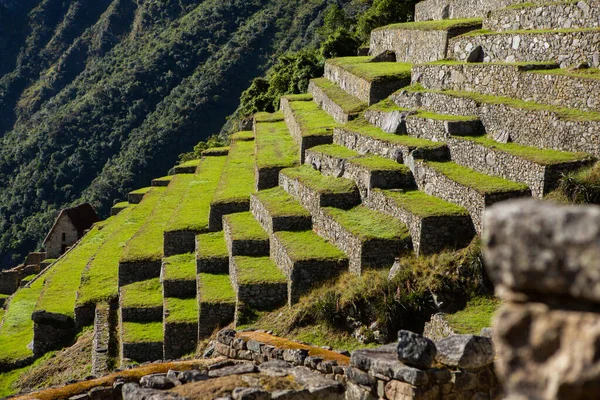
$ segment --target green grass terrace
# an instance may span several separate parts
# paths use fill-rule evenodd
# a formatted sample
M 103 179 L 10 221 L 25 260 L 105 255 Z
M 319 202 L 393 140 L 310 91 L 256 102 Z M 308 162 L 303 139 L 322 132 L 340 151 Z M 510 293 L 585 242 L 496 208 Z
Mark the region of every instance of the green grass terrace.
M 123 252 L 120 262 L 123 263 L 127 262 L 131 263 L 136 262 L 157 261 L 161 260 L 163 256 L 164 244 L 163 232 L 174 210 L 178 207 L 187 191 L 188 188 L 194 179 L 194 175 L 190 174 L 180 174 L 175 176 L 158 202 L 152 213 L 147 219 L 145 223 L 131 239 L 127 244 Z
M 372 57 L 368 56 L 359 56 L 355 57 L 346 57 L 327 60 L 326 63 L 341 68 L 354 75 L 364 79 L 369 82 L 385 82 L 403 80 L 410 82 L 412 64 L 397 62 L 371 62 Z
M 406 240 L 410 238 L 410 234 L 407 227 L 401 223 L 394 223 L 390 224 L 390 217 L 380 212 L 371 210 L 362 205 L 349 210 L 345 210 L 329 207 L 323 208 L 323 212 L 330 216 L 354 236 L 358 238 L 362 241 L 373 239 L 401 240 Z
M 398 208 L 406 210 L 412 214 L 423 218 L 441 216 L 469 216 L 468 211 L 462 207 L 430 195 L 418 190 L 389 190 L 373 189 L 371 190 L 382 192 L 396 204 Z
M 285 96 L 289 100 L 289 106 L 294 116 L 294 118 L 300 127 L 301 131 L 303 137 L 320 136 L 327 136 L 332 135 L 333 130 L 337 125 L 336 121 L 328 113 L 324 111 L 315 103 L 309 100 L 297 100 L 292 96 Z M 310 98 L 312 101 L 312 96 Z
M 326 193 L 336 194 L 352 192 L 356 190 L 356 186 L 353 180 L 342 178 L 335 178 L 323 175 L 308 165 L 304 165 L 299 167 L 286 169 L 282 170 L 280 173 L 291 179 L 297 180 L 309 188 L 321 194 Z
M 250 141 L 239 141 L 233 142 L 224 168 L 221 175 L 212 203 L 219 203 L 240 202 L 249 201 L 249 197 L 254 191 L 254 142 Z
M 261 203 L 267 210 L 272 217 L 294 216 L 301 217 L 310 217 L 310 213 L 292 196 L 279 187 L 274 188 L 258 192 L 256 196 Z
M 268 241 L 269 237 L 267 233 L 250 212 L 245 212 L 241 213 L 235 213 L 224 216 L 225 223 L 226 223 L 230 230 L 232 240 L 249 241 Z
M 363 111 L 368 107 L 367 103 L 351 95 L 337 85 L 326 78 L 317 78 L 310 81 L 322 90 L 328 98 L 340 107 L 344 113 L 350 115 L 357 114 Z
M 295 261 L 301 261 L 305 260 L 315 261 L 322 260 L 327 261 L 331 260 L 335 261 L 346 260 L 347 258 L 345 254 L 335 246 L 311 231 L 291 232 L 281 231 L 274 234 L 282 244 L 290 258 Z
M 235 302 L 235 293 L 231 283 L 230 276 L 227 274 L 218 274 L 200 273 L 198 278 L 199 280 L 199 299 L 200 303 L 230 303 Z
M 284 121 L 279 121 L 275 122 L 258 122 L 256 125 L 256 165 L 259 169 L 268 168 L 283 168 L 296 166 L 299 162 L 299 148 L 291 136 Z

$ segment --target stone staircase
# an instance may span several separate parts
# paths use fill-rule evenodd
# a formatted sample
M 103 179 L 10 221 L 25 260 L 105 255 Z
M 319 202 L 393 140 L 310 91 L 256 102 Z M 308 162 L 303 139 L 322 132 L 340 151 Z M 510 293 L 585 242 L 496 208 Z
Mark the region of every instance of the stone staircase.
M 233 134 L 231 147 L 206 150 L 201 158 L 172 169 L 174 175 L 154 180 L 151 187 L 129 193 L 128 202 L 115 206 L 113 217 L 91 232 L 49 270 L 18 291 L 9 303 L 7 314 L 12 319 L 13 302 L 18 302 L 34 316 L 33 321 L 18 320 L 9 329 L 22 335 L 21 351 L 0 358 L 0 365 L 21 365 L 71 339 L 79 327 L 106 320 L 112 309 L 111 338 L 96 353 L 119 354 L 123 363 L 175 358 L 194 352 L 197 343 L 230 322 L 243 323 L 248 310 L 268 310 L 295 302 L 310 289 L 346 271 L 360 275 L 367 268 L 390 268 L 395 259 L 411 253 L 422 255 L 466 247 L 483 228 L 482 214 L 488 206 L 513 197 L 543 197 L 555 188 L 563 174 L 591 165 L 600 154 L 600 72 L 595 69 L 566 69 L 584 62 L 596 67 L 600 48 L 595 37 L 600 35 L 594 2 L 536 4 L 505 0 L 427 0 L 416 5 L 416 22 L 379 28 L 372 35 L 370 56 L 327 60 L 324 77 L 312 80 L 307 94 L 284 96 L 279 112 L 254 116 L 253 130 Z M 33 352 L 25 347 L 33 339 Z

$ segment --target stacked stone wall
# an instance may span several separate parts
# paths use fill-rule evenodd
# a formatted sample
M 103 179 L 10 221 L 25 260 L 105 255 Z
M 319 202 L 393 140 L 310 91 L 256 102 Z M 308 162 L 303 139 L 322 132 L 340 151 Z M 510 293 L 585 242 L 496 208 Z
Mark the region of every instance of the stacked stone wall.
M 33 350 L 34 356 L 38 357 L 50 351 L 59 349 L 70 342 L 76 333 L 76 328 L 73 319 L 67 316 L 60 314 L 49 313 L 44 311 L 36 311 L 31 315 L 34 322 L 34 329 Z
M 162 267 L 162 263 L 161 259 L 156 261 L 126 262 L 119 263 L 119 286 L 123 286 L 132 283 L 160 277 Z
M 219 231 L 223 229 L 222 220 L 222 216 L 236 213 L 245 212 L 249 211 L 249 198 L 248 200 L 238 201 L 223 203 L 211 203 L 210 209 L 209 220 L 209 231 L 214 232 Z
M 318 85 L 311 81 L 308 88 L 308 92 L 313 96 L 313 101 L 322 109 L 332 116 L 336 122 L 344 124 L 348 122 L 357 118 L 361 113 L 347 114 L 339 105 L 329 98 L 326 94 Z
M 194 322 L 181 323 L 169 322 L 165 320 L 163 325 L 164 331 L 164 344 L 163 342 L 164 359 L 177 359 L 187 354 L 195 352 L 198 341 L 198 321 Z
M 235 302 L 229 302 L 219 303 L 205 302 L 200 301 L 199 307 L 198 338 L 201 340 L 211 336 L 215 330 L 229 324 L 234 320 L 235 308 Z
M 268 233 L 271 234 L 278 231 L 297 231 L 310 230 L 312 227 L 312 219 L 308 216 L 272 216 L 255 195 L 252 195 L 250 207 L 252 213 L 255 218 Z
M 285 304 L 287 299 L 287 292 L 286 288 L 287 284 L 283 282 L 281 283 L 277 282 L 247 283 L 240 282 L 237 272 L 238 268 L 235 257 L 230 257 L 230 277 L 236 296 L 238 303 L 243 303 L 253 308 L 262 309 L 273 309 Z
M 110 372 L 110 368 L 111 348 L 114 344 L 111 338 L 111 330 L 115 328 L 116 310 L 108 304 L 104 304 L 99 304 L 95 309 L 95 316 L 93 324 L 94 328 L 94 332 L 92 354 L 92 361 L 91 374 L 95 376 L 102 376 Z
M 168 298 L 168 297 L 185 298 L 192 298 L 196 296 L 196 280 L 165 280 L 164 277 L 162 281 L 163 291 L 163 297 Z
M 516 3 L 531 2 L 528 0 L 425 0 L 417 3 L 415 7 L 415 21 L 439 20 L 448 19 L 473 18 L 479 18 L 485 16 L 487 12 L 507 7 Z M 535 2 L 541 1 L 535 0 Z
M 269 256 L 269 243 L 268 239 L 254 240 L 238 239 L 233 236 L 231 228 L 224 217 L 223 224 L 224 234 L 230 258 L 237 256 L 252 256 L 254 257 Z
M 139 363 L 159 361 L 163 359 L 163 342 L 132 343 L 126 343 L 121 340 L 121 353 L 123 358 L 133 360 Z
M 195 250 L 195 237 L 199 232 L 188 230 L 181 230 L 177 231 L 164 231 L 164 256 L 167 257 L 180 254 L 190 253 Z

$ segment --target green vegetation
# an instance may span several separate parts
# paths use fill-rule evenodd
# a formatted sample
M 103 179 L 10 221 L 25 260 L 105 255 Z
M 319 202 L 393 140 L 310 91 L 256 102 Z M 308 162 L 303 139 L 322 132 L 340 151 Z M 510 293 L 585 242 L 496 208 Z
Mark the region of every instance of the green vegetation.
M 379 128 L 372 125 L 362 118 L 358 118 L 355 120 L 350 122 L 342 127 L 340 128 L 352 132 L 354 132 L 364 136 L 394 144 L 411 148 L 435 149 L 446 146 L 444 143 L 434 142 L 424 139 L 417 138 L 406 135 L 389 134 L 384 132 Z
M 269 237 L 267 233 L 250 212 L 246 212 L 242 213 L 238 213 L 226 215 L 223 217 L 225 226 L 227 225 L 231 233 L 231 238 L 234 240 L 245 240 L 268 241 Z
M 283 232 L 276 232 L 275 235 L 285 248 L 289 257 L 294 261 L 307 260 L 341 260 L 346 259 L 345 254 L 339 249 L 322 238 L 312 231 L 290 232 L 281 231 Z
M 542 1 L 534 3 L 535 2 L 528 2 L 513 4 L 504 8 L 503 10 L 521 9 L 533 7 L 538 8 L 538 7 L 554 5 L 560 5 L 565 4 L 576 3 L 580 0 L 561 0 L 559 1 Z
M 194 298 L 187 299 L 171 298 L 165 298 L 165 323 L 198 323 L 198 301 Z
M 201 159 L 192 159 L 194 160 L 185 161 L 174 167 L 174 169 L 176 173 L 180 173 L 186 169 L 189 168 L 193 167 L 197 167 L 200 165 Z
M 159 278 L 133 283 L 120 287 L 120 300 L 122 308 L 142 308 L 159 307 L 163 305 L 162 292 L 162 286 Z
M 328 64 L 337 66 L 345 70 L 370 82 L 385 82 L 403 80 L 410 82 L 412 65 L 407 63 L 393 62 L 382 62 L 370 63 L 372 57 L 364 56 L 358 56 L 356 57 L 347 57 L 327 60 Z
M 558 33 L 567 33 L 590 32 L 600 32 L 600 28 L 562 28 L 560 29 L 535 29 L 527 30 L 529 29 L 513 30 L 496 32 L 486 29 L 475 30 L 468 32 L 461 36 L 468 36 L 491 35 L 516 35 L 514 34 L 525 35 L 545 34 L 549 33 L 553 34 Z
M 305 165 L 295 168 L 284 169 L 280 173 L 291 179 L 296 179 L 306 186 L 320 193 L 347 193 L 356 190 L 356 187 L 354 181 L 343 178 L 335 178 L 326 176 L 315 170 L 310 166 Z
M 175 176 L 158 202 L 152 213 L 146 220 L 144 224 L 126 245 L 121 257 L 120 262 L 131 262 L 158 261 L 163 257 L 164 243 L 163 232 L 173 212 L 181 202 L 189 186 L 194 179 L 194 174 L 180 174 Z
M 196 159 L 200 159 L 207 155 L 213 154 L 216 152 L 221 152 L 225 149 L 229 149 L 228 145 L 229 141 L 224 139 L 217 135 L 212 135 L 207 139 L 203 141 L 198 142 L 194 147 L 192 152 L 184 153 L 179 155 L 180 160 L 183 162 L 191 161 Z
M 385 196 L 393 200 L 398 207 L 406 210 L 413 214 L 423 218 L 438 216 L 464 216 L 469 215 L 468 211 L 462 207 L 456 205 L 433 196 L 428 195 L 421 191 L 415 190 L 390 190 L 372 189 L 375 191 L 379 191 L 385 194 Z
M 122 201 L 124 202 L 120 202 L 113 205 L 111 209 L 116 210 L 123 210 L 130 206 L 130 205 L 131 204 L 126 201 Z M 45 261 L 47 261 L 46 259 Z
M 499 299 L 492 297 L 475 297 L 469 301 L 464 309 L 453 314 L 448 314 L 444 317 L 457 334 L 467 334 L 478 335 L 482 328 L 490 327 L 492 324 L 492 316 L 502 303 Z
M 283 112 L 279 111 L 272 113 L 262 112 L 256 113 L 254 116 L 254 120 L 256 123 L 263 122 L 267 123 L 268 122 L 276 122 L 283 121 L 284 117 Z
M 423 92 L 438 93 L 444 95 L 466 98 L 471 99 L 479 103 L 498 104 L 502 104 L 510 107 L 519 108 L 532 111 L 543 111 L 556 114 L 559 119 L 570 121 L 600 121 L 600 113 L 595 112 L 549 105 L 534 102 L 511 98 L 498 96 L 487 95 L 479 93 L 473 92 L 446 90 L 428 90 L 417 84 L 401 89 L 413 92 Z
M 368 106 L 366 103 L 355 97 L 349 94 L 338 86 L 326 78 L 318 78 L 316 79 L 310 80 L 323 91 L 329 99 L 342 108 L 345 114 L 357 114 L 365 110 Z
M 545 70 L 539 70 L 529 71 L 532 73 L 543 74 L 558 75 L 562 75 L 570 77 L 583 78 L 593 79 L 597 80 L 600 79 L 600 69 L 596 68 L 576 69 L 576 70 L 564 68 L 555 68 L 557 69 Z
M 299 162 L 299 149 L 297 144 L 295 143 L 288 130 L 285 122 L 273 122 L 267 123 L 261 122 L 256 124 L 256 164 L 258 168 L 266 168 L 281 167 L 283 168 L 296 166 Z
M 122 220 L 112 217 L 102 223 L 98 224 L 69 252 L 56 263 L 52 268 L 53 274 L 46 279 L 44 290 L 37 302 L 35 310 L 42 310 L 50 313 L 61 314 L 69 317 L 74 318 L 74 310 L 76 302 L 76 298 L 82 275 L 86 267 L 103 244 L 106 239 L 119 229 L 119 225 L 115 222 Z
M 228 157 L 213 198 L 213 203 L 219 203 L 247 201 L 251 193 L 254 193 L 254 184 L 255 180 L 254 173 L 254 143 L 241 141 L 232 144 Z
M 162 177 L 153 179 L 153 182 L 169 182 L 171 181 L 173 177 L 172 175 Z
M 33 312 L 37 301 L 43 289 L 45 279 L 53 273 L 51 270 L 49 273 L 37 280 L 28 288 L 20 288 L 13 296 L 6 311 L 0 331 L 0 356 L 0 360 L 10 362 L 24 359 L 33 356 L 32 350 L 26 348 L 33 339 L 33 330 L 34 324 L 31 318 Z
M 139 194 L 144 195 L 149 192 L 152 188 L 153 187 L 146 187 L 142 188 L 129 192 L 129 194 L 135 195 Z
M 461 137 L 461 139 L 472 141 L 490 148 L 497 149 L 513 155 L 530 161 L 538 164 L 547 166 L 590 159 L 590 155 L 583 153 L 577 153 L 548 149 L 544 149 L 517 144 L 512 142 L 506 143 L 501 143 L 485 136 L 469 137 Z
M 197 250 L 199 258 L 223 258 L 228 256 L 228 252 L 225 240 L 223 230 L 218 232 L 214 232 L 203 234 L 197 236 Z
M 415 22 L 410 22 L 394 24 L 378 28 L 375 30 L 419 30 L 423 31 L 444 30 L 449 30 L 466 28 L 479 29 L 482 25 L 482 18 L 473 18 L 471 19 L 455 19 L 439 20 Z
M 564 175 L 560 181 L 558 191 L 559 197 L 570 203 L 581 204 L 581 203 L 594 204 L 600 204 L 600 163 L 597 163 L 590 167 Z
M 253 131 L 241 131 L 231 135 L 231 141 L 253 141 L 254 139 L 254 135 Z
M 313 96 L 309 93 L 302 93 L 298 94 L 293 94 L 284 96 L 289 102 L 296 101 L 300 102 L 302 101 L 306 102 L 309 102 L 313 101 Z
M 452 162 L 424 162 L 429 166 L 450 179 L 460 184 L 471 188 L 482 194 L 486 194 L 525 190 L 529 187 L 524 184 L 515 182 L 502 178 L 480 173 L 471 169 Z
M 358 165 L 363 167 L 371 171 L 396 171 L 400 174 L 411 174 L 410 168 L 404 164 L 400 164 L 390 159 L 384 158 L 379 156 L 371 155 L 367 155 L 365 156 L 358 157 L 350 160 L 350 163 Z
M 408 229 L 404 224 L 400 223 L 390 224 L 390 217 L 385 214 L 371 210 L 362 205 L 349 210 L 345 210 L 329 207 L 323 208 L 323 211 L 330 216 L 352 234 L 363 240 L 375 239 L 404 240 L 410 237 Z
M 430 119 L 444 121 L 475 121 L 479 118 L 475 116 L 464 116 L 448 114 L 441 114 L 420 110 L 413 110 L 406 108 L 402 108 L 398 106 L 389 98 L 384 100 L 369 107 L 367 111 L 391 112 L 395 111 L 406 112 L 410 112 L 406 118 L 415 118 Z
M 188 186 L 187 191 L 182 198 L 167 224 L 165 231 L 185 231 L 202 232 L 208 230 L 208 224 L 211 202 L 227 159 L 224 155 L 220 157 L 208 157 L 203 160 L 195 176 Z
M 202 151 L 201 155 L 204 157 L 209 157 L 217 155 L 221 155 L 223 153 L 228 153 L 231 147 L 227 146 L 222 146 L 224 147 L 218 147 L 212 148 L 205 150 Z
M 328 156 L 333 157 L 344 159 L 348 159 L 358 157 L 361 155 L 357 152 L 349 149 L 343 146 L 334 144 L 328 144 L 326 145 L 322 145 L 313 147 L 309 149 L 311 152 L 315 152 L 323 154 Z
M 230 276 L 227 274 L 215 274 L 199 273 L 199 297 L 201 303 L 216 303 L 235 302 L 235 293 L 231 284 Z
M 256 194 L 261 203 L 273 217 L 290 216 L 301 216 L 310 217 L 310 213 L 293 197 L 279 187 L 261 191 Z
M 269 257 L 243 257 L 239 256 L 234 258 L 237 269 L 237 281 L 238 285 L 249 284 L 274 283 L 284 283 L 288 281 L 284 275 Z
M 48 361 L 48 360 L 54 356 L 54 352 L 50 352 L 37 359 L 32 365 L 12 370 L 8 372 L 0 373 L 0 398 L 7 398 L 14 395 L 20 391 L 20 382 L 25 374 Z M 33 338 L 33 332 L 32 334 L 32 340 Z
M 147 322 L 143 323 L 133 322 L 123 322 L 122 327 L 122 339 L 124 343 L 152 343 L 163 342 L 164 338 L 163 327 L 163 322 Z
M 107 238 L 81 276 L 81 281 L 78 293 L 76 305 L 81 306 L 99 303 L 103 301 L 111 301 L 118 298 L 118 267 L 123 249 L 127 243 L 146 221 L 163 195 L 166 189 L 156 187 L 146 195 L 140 204 L 128 210 L 122 212 L 115 217 L 115 224 L 119 225 L 119 229 Z
M 190 280 L 196 280 L 196 261 L 195 254 L 191 253 L 168 257 L 163 260 L 163 266 L 162 279 L 167 281 Z
M 290 100 L 289 106 L 293 113 L 295 120 L 300 126 L 303 137 L 314 136 L 325 136 L 332 135 L 333 128 L 337 125 L 334 119 L 326 112 L 320 109 L 316 103 L 309 101 L 299 99 L 288 96 Z

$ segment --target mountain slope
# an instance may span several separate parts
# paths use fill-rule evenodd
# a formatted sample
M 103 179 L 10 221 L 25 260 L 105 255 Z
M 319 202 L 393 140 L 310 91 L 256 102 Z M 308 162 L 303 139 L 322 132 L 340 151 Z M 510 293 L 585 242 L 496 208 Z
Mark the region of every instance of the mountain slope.
M 189 150 L 193 144 L 217 131 L 237 105 L 239 96 L 251 79 L 264 73 L 275 53 L 304 47 L 315 41 L 315 30 L 321 24 L 323 11 L 331 1 L 323 0 L 300 4 L 279 0 L 228 1 L 122 0 L 40 0 L 16 4 L 4 1 L 0 10 L 0 21 L 13 21 L 22 31 L 0 30 L 0 47 L 8 56 L 0 66 L 0 230 L 0 267 L 7 267 L 38 243 L 59 209 L 82 198 L 91 202 L 105 215 L 113 199 L 121 197 L 131 188 L 145 184 L 153 176 L 163 174 L 181 152 Z

